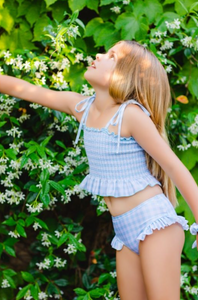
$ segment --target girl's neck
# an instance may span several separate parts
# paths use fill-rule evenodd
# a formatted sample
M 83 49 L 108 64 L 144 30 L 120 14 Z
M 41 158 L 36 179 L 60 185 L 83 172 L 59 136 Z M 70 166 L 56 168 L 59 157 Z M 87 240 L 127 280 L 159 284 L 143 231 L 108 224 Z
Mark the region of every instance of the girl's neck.
M 108 91 L 104 91 L 100 89 L 100 91 L 99 92 L 96 88 L 95 90 L 96 95 L 93 105 L 94 103 L 94 107 L 100 112 L 104 112 L 104 111 L 109 109 L 118 105 L 115 101 L 110 95 Z

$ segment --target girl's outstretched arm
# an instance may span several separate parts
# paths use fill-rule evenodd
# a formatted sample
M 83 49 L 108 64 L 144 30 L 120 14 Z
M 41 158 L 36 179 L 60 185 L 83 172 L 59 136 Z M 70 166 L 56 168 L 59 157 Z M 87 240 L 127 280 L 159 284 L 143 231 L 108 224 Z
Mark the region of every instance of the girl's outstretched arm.
M 131 134 L 139 144 L 162 168 L 166 173 L 172 180 L 188 204 L 192 211 L 194 215 L 197 225 L 198 223 L 198 187 L 190 172 L 188 170 L 171 149 L 163 139 L 158 132 L 153 122 L 140 108 L 135 105 L 130 105 L 128 111 L 126 108 L 126 117 L 125 119 L 128 125 Z M 197 241 L 198 239 L 198 233 L 197 235 Z
M 6 94 L 22 99 L 32 102 L 34 102 L 47 107 L 73 115 L 78 119 L 80 116 L 75 111 L 75 106 L 78 102 L 87 97 L 80 94 L 74 92 L 64 91 L 54 91 L 49 89 L 34 85 L 24 80 L 15 78 L 15 77 L 4 75 L 0 75 L 0 92 Z

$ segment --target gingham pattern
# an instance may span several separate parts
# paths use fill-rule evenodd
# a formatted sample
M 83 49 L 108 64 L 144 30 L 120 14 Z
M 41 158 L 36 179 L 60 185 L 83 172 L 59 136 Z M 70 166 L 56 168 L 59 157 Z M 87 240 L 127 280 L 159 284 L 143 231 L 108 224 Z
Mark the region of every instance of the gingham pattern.
M 120 134 L 123 115 L 125 109 L 128 104 L 138 104 L 149 117 L 150 113 L 140 104 L 134 100 L 129 100 L 120 105 L 118 110 L 105 127 L 101 129 L 89 128 L 86 126 L 86 122 L 90 107 L 95 98 L 95 96 L 85 99 L 78 103 L 75 109 L 79 112 L 84 111 L 75 142 L 77 143 L 82 127 L 84 131 L 84 142 L 89 164 L 89 169 L 90 173 L 85 178 L 80 185 L 80 187 L 96 195 L 117 197 L 126 196 L 130 196 L 143 189 L 148 185 L 153 186 L 157 184 L 162 185 L 151 174 L 147 167 L 146 163 L 145 152 L 136 141 L 133 137 L 121 137 Z M 108 128 L 110 124 L 114 126 L 118 125 L 118 134 L 109 131 Z M 77 108 L 82 105 L 81 109 Z
M 112 247 L 117 250 L 121 250 L 124 245 L 139 255 L 139 241 L 145 239 L 146 235 L 152 234 L 155 229 L 159 230 L 168 226 L 172 224 L 177 223 L 181 224 L 184 230 L 188 230 L 189 228 L 187 220 L 183 217 L 177 215 L 171 203 L 167 197 L 163 194 L 159 194 L 143 202 L 137 206 L 133 209 L 121 215 L 114 217 L 112 215 L 112 220 L 115 233 L 116 234 L 114 238 L 111 243 Z

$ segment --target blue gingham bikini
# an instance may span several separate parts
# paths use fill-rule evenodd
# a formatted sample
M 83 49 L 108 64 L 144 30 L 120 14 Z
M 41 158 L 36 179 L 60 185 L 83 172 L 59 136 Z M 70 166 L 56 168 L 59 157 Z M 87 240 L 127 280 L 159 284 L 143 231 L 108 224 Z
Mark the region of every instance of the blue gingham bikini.
M 106 126 L 100 129 L 92 128 L 86 126 L 86 122 L 91 105 L 95 99 L 94 95 L 79 102 L 74 109 L 78 112 L 84 112 L 80 124 L 75 142 L 77 144 L 82 128 L 84 132 L 84 142 L 89 164 L 89 173 L 80 184 L 81 188 L 86 190 L 93 194 L 102 196 L 123 197 L 130 196 L 142 190 L 147 186 L 162 185 L 149 171 L 146 164 L 145 151 L 136 141 L 133 137 L 122 137 L 120 134 L 123 115 L 125 108 L 130 104 L 136 104 L 149 116 L 149 112 L 140 104 L 135 100 L 128 100 L 121 104 L 119 108 L 115 114 L 106 125 Z M 145 201 L 131 210 L 121 215 L 112 218 L 114 229 L 116 234 L 110 245 L 117 250 L 121 250 L 124 245 L 128 247 L 133 251 L 138 253 L 139 240 L 144 240 L 146 235 L 151 234 L 153 230 L 163 228 L 177 222 L 186 230 L 188 229 L 187 222 L 184 217 L 177 215 L 172 205 L 164 194 L 160 194 Z M 118 125 L 118 135 L 108 129 L 110 125 L 114 126 Z

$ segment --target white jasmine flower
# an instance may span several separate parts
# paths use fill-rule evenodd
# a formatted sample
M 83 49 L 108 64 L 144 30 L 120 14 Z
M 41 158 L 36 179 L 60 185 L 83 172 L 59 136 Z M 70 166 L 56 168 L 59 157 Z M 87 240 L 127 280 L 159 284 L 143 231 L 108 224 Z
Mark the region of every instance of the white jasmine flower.
M 41 79 L 42 84 L 45 85 L 46 83 L 46 78 L 43 76 Z
M 35 231 L 39 228 L 43 228 L 42 227 L 38 222 L 35 222 L 33 225 L 33 227 Z
M 78 63 L 83 60 L 83 53 L 77 53 L 75 59 L 74 63 L 75 62 Z
M 5 51 L 2 53 L 4 54 L 4 58 L 8 58 L 12 55 L 11 54 L 8 50 L 7 52 Z
M 75 37 L 78 33 L 78 26 L 73 26 L 75 25 L 71 26 L 70 26 L 67 31 L 68 36 L 73 37 Z
M 183 46 L 187 47 L 192 48 L 193 44 L 192 41 L 192 37 L 190 36 L 186 36 L 185 38 L 181 39 L 181 42 Z
M 117 277 L 117 274 L 115 270 L 114 272 L 110 272 L 110 274 L 113 278 Z
M 34 65 L 36 68 L 37 70 L 39 68 L 40 62 L 41 61 L 36 61 L 35 60 Z
M 188 149 L 190 146 L 191 148 L 191 144 L 189 144 L 185 146 L 181 145 L 179 145 L 176 147 L 180 150 L 184 151 Z
M 119 14 L 121 10 L 122 9 L 118 6 L 113 6 L 115 7 L 110 8 L 111 11 L 117 13 L 115 14 Z
M 39 268 L 39 270 L 44 269 L 49 269 L 51 261 L 49 260 L 51 259 L 46 258 L 45 257 L 44 262 L 36 263 L 36 264 Z
M 10 285 L 7 279 L 3 279 L 1 285 L 2 288 L 6 288 L 11 286 Z
M 58 268 L 60 267 L 64 267 L 67 262 L 67 260 L 63 260 L 62 262 L 61 258 L 57 257 L 56 257 L 54 261 L 55 261 L 55 265 L 54 266 Z
M 198 270 L 197 264 L 196 266 L 195 264 L 192 268 L 192 269 L 194 272 Z
M 48 295 L 44 292 L 39 292 L 38 295 L 39 300 L 46 300 L 48 297 Z
M 160 51 L 161 50 L 171 49 L 173 46 L 173 42 L 168 42 L 170 41 L 166 40 L 163 46 L 160 47 Z
M 166 70 L 167 73 L 170 73 L 172 70 L 172 66 L 170 65 L 168 65 L 165 70 Z
M 59 231 L 55 231 L 55 236 L 58 238 L 60 238 L 61 234 Z
M 196 148 L 198 148 L 198 141 L 193 140 L 195 141 L 192 142 L 192 146 Z
M 20 237 L 19 233 L 15 230 L 16 231 L 11 231 L 7 234 L 14 238 L 16 238 Z
M 126 5 L 128 5 L 130 2 L 130 0 L 123 0 L 123 4 Z
M 29 72 L 31 70 L 30 63 L 31 62 L 27 61 L 23 64 L 23 66 L 26 72 Z
M 28 204 L 26 204 L 28 212 L 34 213 L 35 212 L 39 212 L 43 211 L 43 203 L 38 203 L 34 202 L 31 204 L 26 203 Z
M 68 247 L 62 250 L 66 253 L 71 254 L 73 254 L 77 252 L 77 251 L 76 247 L 72 244 L 68 244 Z
M 7 135 L 10 136 L 15 137 L 13 138 L 18 137 L 18 139 L 21 135 L 22 133 L 23 132 L 18 129 L 20 128 L 14 127 L 12 129 L 8 130 L 6 130 Z

